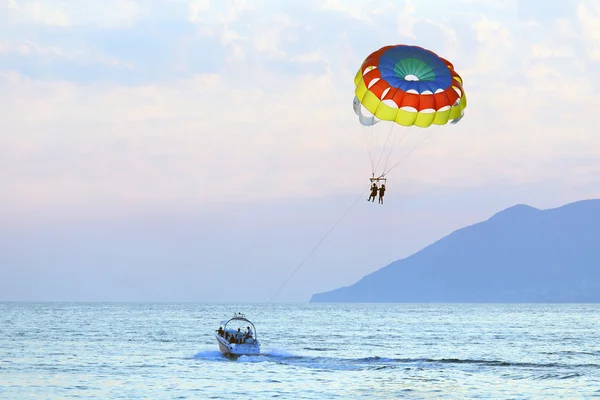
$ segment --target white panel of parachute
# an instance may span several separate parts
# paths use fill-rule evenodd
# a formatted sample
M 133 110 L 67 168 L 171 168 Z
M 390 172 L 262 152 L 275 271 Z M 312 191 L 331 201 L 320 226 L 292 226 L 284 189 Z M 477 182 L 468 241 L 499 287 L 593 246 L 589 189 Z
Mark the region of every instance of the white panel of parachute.
M 353 107 L 354 111 L 359 118 L 360 123 L 365 126 L 372 126 L 380 121 L 379 119 L 372 115 L 369 111 L 364 108 L 356 96 L 355 95 L 353 102 Z

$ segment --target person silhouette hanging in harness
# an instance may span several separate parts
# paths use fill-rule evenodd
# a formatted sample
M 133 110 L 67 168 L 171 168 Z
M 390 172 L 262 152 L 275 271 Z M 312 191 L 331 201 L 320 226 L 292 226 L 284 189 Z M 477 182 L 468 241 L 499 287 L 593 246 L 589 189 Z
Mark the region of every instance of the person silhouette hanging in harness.
M 379 188 L 379 203 L 382 204 L 383 204 L 383 199 L 385 192 L 385 184 L 382 184 L 381 188 Z
M 379 189 L 376 183 L 374 182 L 371 187 L 371 191 L 368 201 L 370 201 L 374 202 L 375 198 L 377 195 Z

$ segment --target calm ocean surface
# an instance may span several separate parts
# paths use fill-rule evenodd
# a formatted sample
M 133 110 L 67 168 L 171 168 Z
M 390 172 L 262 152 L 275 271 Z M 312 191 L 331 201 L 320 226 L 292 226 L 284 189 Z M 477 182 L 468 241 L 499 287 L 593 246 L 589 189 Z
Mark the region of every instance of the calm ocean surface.
M 238 304 L 64 303 L 0 303 L 0 399 L 67 399 L 71 398 L 130 399 L 355 399 L 447 399 L 478 398 L 501 399 L 600 399 L 600 305 L 542 305 L 338 304 Z M 231 361 L 219 355 L 213 333 L 220 321 L 229 318 L 236 311 L 244 312 L 255 324 L 264 355 Z

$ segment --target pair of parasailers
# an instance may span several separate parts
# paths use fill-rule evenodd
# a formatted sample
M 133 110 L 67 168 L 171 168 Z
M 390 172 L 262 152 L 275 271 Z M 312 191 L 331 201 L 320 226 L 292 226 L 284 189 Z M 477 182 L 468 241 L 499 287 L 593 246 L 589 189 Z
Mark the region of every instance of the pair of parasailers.
M 371 187 L 371 192 L 368 201 L 370 201 L 374 202 L 375 199 L 379 194 L 378 201 L 381 204 L 383 204 L 383 198 L 385 193 L 386 187 L 385 189 L 385 184 L 382 184 L 380 188 L 379 186 L 378 188 L 377 183 L 374 182 Z

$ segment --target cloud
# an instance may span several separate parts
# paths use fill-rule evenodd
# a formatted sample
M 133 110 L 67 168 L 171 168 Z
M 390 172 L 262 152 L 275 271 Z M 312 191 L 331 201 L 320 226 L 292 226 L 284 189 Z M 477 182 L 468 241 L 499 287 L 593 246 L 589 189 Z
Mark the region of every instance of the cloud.
M 542 5 L 538 3 L 527 0 L 516 0 L 517 8 L 517 16 L 523 20 L 535 20 L 543 23 L 552 22 L 562 18 L 572 18 L 575 16 L 578 0 L 565 0 L 558 2 L 549 2 Z
M 17 3 L 13 0 L 8 0 L 9 5 L 9 9 L 10 8 L 14 9 L 19 10 L 20 8 Z
M 194 23 L 199 21 L 199 16 L 201 13 L 210 12 L 210 0 L 195 0 L 189 2 L 189 21 Z
M 531 48 L 533 58 L 541 58 L 564 57 L 572 57 L 575 55 L 573 49 L 565 47 L 561 48 L 553 48 L 538 44 L 534 44 Z
M 370 130 L 359 125 L 352 109 L 353 77 L 366 55 L 387 44 L 404 43 L 423 45 L 451 61 L 463 79 L 468 101 L 465 117 L 458 124 L 426 129 L 394 127 L 400 164 L 389 175 L 386 207 L 373 208 L 362 200 L 321 250 L 320 259 L 297 275 L 286 291 L 294 300 L 304 300 L 317 289 L 312 282 L 344 285 L 402 255 L 407 255 L 454 229 L 521 201 L 549 207 L 599 194 L 600 138 L 596 133 L 600 120 L 600 66 L 597 60 L 596 7 L 593 2 L 558 2 L 541 6 L 530 1 L 328 1 L 203 1 L 24 1 L 0 14 L 0 179 L 2 186 L 0 205 L 10 264 L 30 289 L 47 281 L 24 279 L 36 275 L 35 266 L 53 262 L 52 277 L 60 275 L 71 294 L 87 282 L 106 281 L 108 289 L 116 277 L 128 280 L 143 266 L 150 277 L 130 299 L 149 298 L 160 292 L 186 290 L 185 299 L 196 299 L 201 291 L 209 301 L 221 295 L 209 286 L 222 276 L 218 268 L 231 268 L 242 275 L 261 270 L 270 277 L 259 291 L 237 293 L 242 298 L 276 290 L 299 259 L 367 186 L 371 171 L 364 137 L 375 131 L 383 142 L 390 128 L 382 123 Z M 379 226 L 375 235 L 364 235 L 364 226 Z M 266 263 L 261 249 L 277 249 Z M 401 158 L 425 137 L 424 143 L 406 159 Z M 180 284 L 181 277 L 190 282 L 211 282 L 203 286 Z M 74 240 L 80 238 L 78 253 L 72 251 Z M 38 242 L 28 239 L 41 230 Z M 373 245 L 382 250 L 373 259 Z
M 534 16 L 523 2 L 469 2 L 451 11 L 440 2 L 296 2 L 269 4 L 258 2 L 112 2 L 101 9 L 94 3 L 26 2 L 1 29 L 0 56 L 4 70 L 0 72 L 0 116 L 6 129 L 0 138 L 4 150 L 0 162 L 8 194 L 2 201 L 17 208 L 22 197 L 32 204 L 71 202 L 168 201 L 209 202 L 215 192 L 250 199 L 304 196 L 323 196 L 354 191 L 370 172 L 362 128 L 357 124 L 351 108 L 354 75 L 365 56 L 381 46 L 400 41 L 418 43 L 451 60 L 464 79 L 469 105 L 459 125 L 442 127 L 393 173 L 422 190 L 445 182 L 460 187 L 476 186 L 493 179 L 532 183 L 548 174 L 566 181 L 572 177 L 548 161 L 572 157 L 573 152 L 593 160 L 600 141 L 592 134 L 599 121 L 595 108 L 599 100 L 593 76 L 599 71 L 594 58 L 594 10 L 587 4 L 563 13 L 563 5 L 531 23 Z M 573 174 L 588 176 L 595 167 L 587 165 L 582 169 L 570 167 Z M 579 49 L 591 48 L 590 57 L 579 57 Z M 421 132 L 411 127 L 410 134 L 418 138 Z
M 10 25 L 42 26 L 64 28 L 87 25 L 91 24 L 100 27 L 110 28 L 131 26 L 141 17 L 142 11 L 139 3 L 133 0 L 107 0 L 101 4 L 88 0 L 73 2 L 60 0 L 58 1 L 22 1 L 17 8 L 18 12 L 13 13 L 9 21 Z
M 581 25 L 582 33 L 587 46 L 589 57 L 595 61 L 600 61 L 600 5 L 594 2 L 579 2 L 577 9 L 577 13 L 579 21 Z

